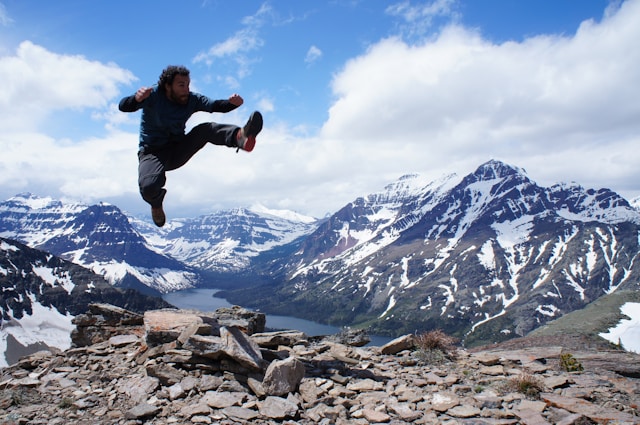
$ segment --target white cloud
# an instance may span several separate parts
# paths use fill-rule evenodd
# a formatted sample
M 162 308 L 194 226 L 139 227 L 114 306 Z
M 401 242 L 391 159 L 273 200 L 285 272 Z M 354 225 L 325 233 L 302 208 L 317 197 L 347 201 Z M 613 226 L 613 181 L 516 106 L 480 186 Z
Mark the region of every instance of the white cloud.
M 0 79 L 7 82 L 0 101 L 0 126 L 5 132 L 14 129 L 33 128 L 53 112 L 67 109 L 106 108 L 110 99 L 119 93 L 118 85 L 131 83 L 135 79 L 133 74 L 112 64 L 105 64 L 95 61 L 91 61 L 81 56 L 62 55 L 51 52 L 26 40 L 18 46 L 15 55 L 0 57 Z
M 363 55 L 351 60 L 332 82 L 336 98 L 322 132 L 321 139 L 342 139 L 347 158 L 366 158 L 367 167 L 386 171 L 442 170 L 446 165 L 465 171 L 490 158 L 502 159 L 533 171 L 531 175 L 546 184 L 569 178 L 589 186 L 616 182 L 615 187 L 638 188 L 640 173 L 635 166 L 640 158 L 640 122 L 639 84 L 640 51 L 634 47 L 640 35 L 640 2 L 625 2 L 619 12 L 601 23 L 585 22 L 573 37 L 536 37 L 517 43 L 492 44 L 473 31 L 457 26 L 449 26 L 435 38 L 412 46 L 397 38 L 382 40 Z M 368 178 L 363 164 L 352 164 L 353 176 Z
M 206 53 L 201 53 L 193 60 L 196 62 L 204 61 L 210 64 L 216 59 L 228 56 L 234 56 L 244 52 L 248 52 L 256 49 L 263 45 L 264 41 L 257 36 L 254 29 L 246 28 L 237 32 L 232 36 L 221 42 L 213 45 Z
M 105 139 L 92 138 L 78 141 L 58 140 L 39 131 L 47 120 L 66 110 L 80 111 L 85 109 L 93 112 L 95 119 L 105 120 L 107 129 L 112 129 L 126 120 L 111 102 L 119 92 L 119 85 L 130 83 L 135 79 L 131 73 L 114 65 L 90 61 L 83 57 L 57 54 L 25 40 L 13 55 L 0 57 L 0 78 L 7 84 L 0 102 L 0 153 L 0 187 L 5 198 L 22 191 L 41 191 L 42 195 L 70 196 L 80 199 L 96 200 L 113 194 L 136 191 L 135 156 L 136 138 L 126 137 L 117 132 Z
M 239 31 L 231 37 L 221 42 L 214 45 L 206 52 L 198 54 L 193 60 L 194 63 L 203 62 L 210 66 L 217 60 L 224 60 L 229 59 L 231 65 L 227 65 L 229 75 L 219 77 L 226 81 L 234 83 L 233 88 L 237 87 L 237 80 L 241 80 L 251 73 L 251 65 L 258 60 L 250 57 L 249 53 L 259 49 L 265 43 L 258 35 L 255 28 L 246 28 Z
M 457 2 L 457 0 L 436 0 L 416 5 L 414 5 L 409 1 L 407 0 L 400 3 L 396 3 L 389 6 L 386 10 L 388 14 L 402 17 L 407 23 L 414 23 L 417 21 L 425 20 L 429 21 L 436 16 L 447 16 L 452 14 L 453 7 Z
M 230 37 L 210 47 L 206 52 L 202 52 L 195 56 L 192 62 L 197 63 L 203 62 L 209 66 L 213 65 L 216 62 L 221 62 L 226 65 L 228 75 L 219 77 L 222 80 L 227 82 L 230 88 L 238 88 L 238 80 L 241 80 L 251 74 L 253 64 L 259 62 L 259 58 L 250 56 L 252 53 L 259 50 L 264 44 L 264 40 L 260 35 L 260 29 L 264 24 L 265 19 L 271 14 L 271 9 L 267 4 L 263 4 L 257 12 L 253 15 L 245 17 L 242 21 L 243 27 Z M 219 67 L 217 71 L 219 75 L 223 72 Z
M 5 26 L 9 26 L 13 21 L 8 14 L 5 7 L 1 2 L 0 4 L 0 25 Z
M 497 45 L 468 29 L 452 24 L 434 36 L 414 44 L 400 38 L 382 39 L 336 72 L 332 85 L 334 100 L 321 131 L 315 134 L 301 126 L 292 127 L 268 113 L 275 109 L 270 98 L 260 95 L 253 100 L 266 112 L 264 129 L 252 154 L 209 145 L 194 157 L 187 166 L 168 174 L 166 208 L 169 218 L 258 203 L 319 216 L 336 210 L 359 196 L 376 191 L 405 173 L 420 172 L 433 178 L 452 171 L 466 173 L 493 157 L 523 168 L 542 185 L 574 180 L 587 187 L 608 187 L 630 197 L 640 195 L 640 120 L 640 84 L 640 50 L 635 47 L 640 35 L 640 0 L 625 1 L 601 22 L 586 21 L 573 36 L 541 36 Z M 147 207 L 137 193 L 136 172 L 137 114 L 119 114 L 113 104 L 119 85 L 131 83 L 133 76 L 117 67 L 88 61 L 83 57 L 58 55 L 27 42 L 12 56 L 0 57 L 0 75 L 5 83 L 5 95 L 0 98 L 0 189 L 5 199 L 20 191 L 41 188 L 44 195 L 85 197 L 92 201 L 126 198 L 132 206 L 146 212 Z M 112 132 L 104 139 L 86 137 L 76 141 L 62 141 L 38 133 L 39 122 L 56 110 L 95 109 L 94 117 L 104 120 Z M 215 114 L 214 121 L 244 125 L 250 111 L 243 107 L 228 114 Z M 232 42 L 216 52 L 233 52 Z M 129 132 L 116 131 L 126 125 Z
M 312 63 L 316 61 L 321 58 L 323 53 L 322 52 L 317 46 L 313 45 L 314 46 L 311 46 L 307 52 L 305 59 L 306 64 L 307 63 Z
M 258 109 L 262 112 L 273 112 L 275 109 L 275 107 L 272 99 L 268 97 L 264 96 L 259 99 L 257 103 L 258 105 Z
M 78 141 L 58 140 L 36 133 L 14 133 L 10 138 L 0 135 L 0 144 L 3 154 L 0 163 L 0 184 L 3 188 L 3 192 L 9 190 L 8 196 L 25 191 L 42 190 L 41 196 L 47 194 L 90 202 L 94 202 L 111 197 L 137 194 L 137 161 L 135 155 L 136 143 L 130 134 L 114 133 L 106 138 L 94 138 Z
M 434 23 L 438 18 L 457 19 L 457 13 L 455 9 L 459 0 L 432 0 L 425 3 L 413 4 L 408 0 L 393 4 L 387 7 L 386 12 L 388 15 L 397 17 L 401 19 L 400 27 L 402 32 L 409 37 L 424 36 L 433 27 Z

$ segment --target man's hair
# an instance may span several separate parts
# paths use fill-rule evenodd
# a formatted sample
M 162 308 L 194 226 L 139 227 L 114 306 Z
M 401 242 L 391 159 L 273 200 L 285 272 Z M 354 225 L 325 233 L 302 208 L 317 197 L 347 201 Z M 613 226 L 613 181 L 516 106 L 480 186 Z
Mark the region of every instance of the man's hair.
M 190 77 L 190 72 L 185 66 L 180 66 L 170 65 L 165 68 L 162 72 L 159 78 L 158 83 L 158 88 L 164 89 L 166 84 L 172 85 L 176 75 L 180 75 Z

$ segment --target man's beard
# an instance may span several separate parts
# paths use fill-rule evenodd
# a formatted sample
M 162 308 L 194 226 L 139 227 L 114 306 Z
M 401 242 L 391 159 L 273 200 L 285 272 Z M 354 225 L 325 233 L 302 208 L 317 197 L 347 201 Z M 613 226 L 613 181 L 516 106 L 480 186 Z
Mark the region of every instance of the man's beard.
M 183 104 L 187 104 L 189 96 L 188 94 L 181 96 L 176 95 L 172 90 L 169 94 L 169 96 L 170 100 L 176 103 Z

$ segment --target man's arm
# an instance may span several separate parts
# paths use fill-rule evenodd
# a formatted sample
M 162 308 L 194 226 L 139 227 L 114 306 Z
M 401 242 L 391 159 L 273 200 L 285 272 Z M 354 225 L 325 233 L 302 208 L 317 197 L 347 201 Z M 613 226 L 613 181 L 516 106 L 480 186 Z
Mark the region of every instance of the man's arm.
M 200 103 L 200 109 L 209 112 L 214 112 L 225 113 L 234 110 L 243 104 L 243 99 L 240 95 L 236 94 L 231 95 L 228 99 L 222 99 L 214 100 L 206 96 L 200 94 L 194 93 L 194 95 Z
M 135 100 L 135 94 L 130 96 L 125 97 L 120 101 L 119 106 L 119 110 L 122 112 L 134 112 L 141 108 L 143 106 Z
M 119 110 L 123 112 L 134 112 L 142 107 L 142 102 L 147 98 L 148 98 L 153 90 L 153 88 L 149 87 L 140 87 L 134 95 L 128 96 L 122 99 L 119 104 Z
M 243 103 L 243 99 L 239 94 L 235 93 L 229 97 L 228 101 L 232 104 L 237 107 L 241 106 Z

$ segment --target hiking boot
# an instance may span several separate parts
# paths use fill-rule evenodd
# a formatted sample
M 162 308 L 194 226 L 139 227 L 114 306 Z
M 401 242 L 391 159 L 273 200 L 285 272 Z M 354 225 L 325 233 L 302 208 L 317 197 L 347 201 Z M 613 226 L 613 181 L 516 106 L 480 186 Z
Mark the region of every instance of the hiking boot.
M 159 206 L 154 207 L 152 204 L 151 210 L 151 214 L 153 222 L 156 226 L 161 227 L 165 224 L 166 218 L 163 208 L 162 203 L 167 191 L 166 189 L 162 189 L 159 198 L 160 202 Z M 158 201 L 156 200 L 154 203 Z
M 156 226 L 161 227 L 165 224 L 166 218 L 164 211 L 162 206 L 158 207 L 152 207 L 151 210 L 151 214 L 153 221 Z
M 262 130 L 263 124 L 263 119 L 261 113 L 258 111 L 253 111 L 244 127 L 237 132 L 237 145 L 238 147 L 237 152 L 241 149 L 250 153 L 254 148 L 256 143 L 256 135 Z

